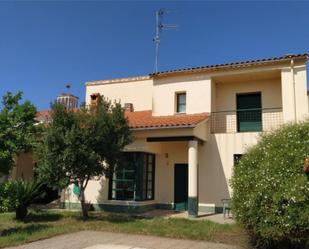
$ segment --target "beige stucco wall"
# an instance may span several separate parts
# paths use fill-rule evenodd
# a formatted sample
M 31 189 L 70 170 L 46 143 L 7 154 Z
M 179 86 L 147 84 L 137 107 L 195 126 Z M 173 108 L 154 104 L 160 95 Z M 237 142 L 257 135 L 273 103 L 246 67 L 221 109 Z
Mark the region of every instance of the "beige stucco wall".
M 213 109 L 218 113 L 214 113 L 212 121 L 216 128 L 217 132 L 231 133 L 236 132 L 237 126 L 236 105 L 237 94 L 244 93 L 250 93 L 261 92 L 263 113 L 262 111 L 263 130 L 270 130 L 279 127 L 283 123 L 282 112 L 282 105 L 281 82 L 281 78 L 270 78 L 272 79 L 254 80 L 241 80 L 229 82 L 215 82 L 214 87 L 213 105 Z
M 222 206 L 221 199 L 231 197 L 231 189 L 229 185 L 229 181 L 232 175 L 233 167 L 233 154 L 242 154 L 246 152 L 247 148 L 255 144 L 258 138 L 258 133 L 238 133 L 236 134 L 210 134 L 208 142 L 198 144 L 198 161 L 199 165 L 198 170 L 199 180 L 198 178 L 199 185 L 198 189 L 200 206 Z M 143 139 L 137 139 L 132 145 L 132 150 L 151 152 L 156 154 L 155 183 L 155 203 L 166 204 L 174 204 L 174 165 L 178 163 L 188 163 L 188 142 L 156 142 L 148 143 Z M 108 201 L 108 180 L 103 177 L 101 179 L 90 181 L 85 194 L 87 200 L 92 203 L 109 204 L 116 201 Z M 69 195 L 66 200 L 72 202 L 78 202 L 77 197 L 72 192 L 72 187 Z
M 210 112 L 211 108 L 211 79 L 209 75 L 203 74 L 189 74 L 181 76 L 173 77 L 166 77 L 155 79 L 154 78 L 153 98 L 153 115 L 157 116 L 164 115 L 174 115 L 176 111 L 176 106 L 175 93 L 182 92 L 186 92 L 186 113 L 189 114 L 206 112 Z
M 135 111 L 148 110 L 152 110 L 152 98 L 153 82 L 151 78 L 146 80 L 142 80 L 125 82 L 117 82 L 101 84 L 93 85 L 86 85 L 86 104 L 89 105 L 90 103 L 90 95 L 95 93 L 99 93 L 104 96 L 113 101 L 121 101 L 122 104 L 127 103 L 132 103 Z
M 236 110 L 236 94 L 243 93 L 248 93 L 261 92 L 262 102 L 262 108 L 273 108 L 282 107 L 281 84 L 280 78 L 275 79 L 266 79 L 260 80 L 240 81 L 226 83 L 224 82 L 216 82 L 215 85 L 216 89 L 215 102 L 215 107 L 216 111 Z
M 222 206 L 221 199 L 226 198 L 230 198 L 231 194 L 231 190 L 229 182 L 232 175 L 234 165 L 234 154 L 244 154 L 249 147 L 255 144 L 259 136 L 259 133 L 245 133 L 223 134 L 211 134 L 207 143 L 199 146 L 199 198 L 200 204 L 210 206 L 214 205 L 218 206 Z
M 155 202 L 167 204 L 173 203 L 174 199 L 174 163 L 187 163 L 188 159 L 187 148 L 187 142 L 162 142 L 164 143 L 157 142 L 147 143 L 145 139 L 140 138 L 137 139 L 126 150 L 129 151 L 142 151 L 156 154 L 155 175 Z M 108 201 L 108 179 L 102 176 L 102 178 L 89 181 L 85 194 L 86 200 L 94 204 L 97 203 L 101 204 L 120 203 L 117 201 Z M 78 202 L 77 196 L 73 194 L 73 186 L 71 185 L 66 191 L 64 197 L 66 202 L 74 203 Z
M 303 120 L 308 117 L 308 105 L 307 90 L 306 65 L 299 65 L 292 68 L 288 67 L 283 68 L 281 72 L 282 82 L 282 89 L 283 111 L 283 117 L 285 122 L 292 122 L 299 121 Z
M 263 127 L 267 129 L 273 120 L 278 120 L 287 122 L 294 120 L 294 109 L 298 121 L 308 115 L 308 98 L 306 88 L 306 69 L 304 65 L 297 64 L 292 71 L 288 64 L 266 68 L 260 67 L 226 71 L 221 76 L 219 72 L 188 74 L 183 74 L 179 76 L 161 77 L 156 78 L 153 83 L 149 80 L 134 82 L 118 83 L 90 86 L 86 87 L 86 100 L 88 104 L 90 94 L 99 92 L 111 99 L 121 99 L 122 103 L 129 102 L 134 104 L 135 110 L 142 110 L 153 109 L 153 115 L 175 115 L 175 93 L 185 91 L 187 95 L 187 108 L 186 113 L 194 113 L 232 110 L 236 110 L 236 93 L 262 92 L 262 108 L 283 108 L 283 112 L 263 112 L 263 120 L 270 120 L 269 124 L 263 121 Z M 180 135 L 184 136 L 200 134 L 202 129 L 208 131 L 203 143 L 199 143 L 198 148 L 199 202 L 200 206 L 221 206 L 221 199 L 231 197 L 231 190 L 229 183 L 233 170 L 233 154 L 244 154 L 248 148 L 256 143 L 260 134 L 255 132 L 235 133 L 237 126 L 229 127 L 229 133 L 208 134 L 209 125 L 204 125 L 195 130 L 191 129 L 167 129 L 148 131 L 135 131 L 135 141 L 124 149 L 128 151 L 144 151 L 156 154 L 155 195 L 155 202 L 170 204 L 174 202 L 174 163 L 188 163 L 188 142 L 164 142 L 146 143 L 146 137 L 175 136 Z M 107 202 L 108 181 L 103 178 L 98 181 L 91 181 L 86 191 L 86 198 L 94 203 L 103 203 Z M 236 124 L 236 114 L 227 116 L 225 121 Z M 267 74 L 262 73 L 267 69 Z
M 308 117 L 308 108 L 307 87 L 307 77 L 306 66 L 299 66 L 294 69 L 295 74 L 295 86 L 296 106 L 296 115 L 297 121 L 301 121 Z

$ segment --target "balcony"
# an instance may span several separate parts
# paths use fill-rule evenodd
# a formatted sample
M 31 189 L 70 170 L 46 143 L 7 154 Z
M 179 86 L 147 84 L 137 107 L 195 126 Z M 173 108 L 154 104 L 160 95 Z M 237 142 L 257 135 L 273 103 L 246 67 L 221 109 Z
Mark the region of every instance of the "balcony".
M 240 110 L 220 111 L 211 113 L 211 133 L 226 133 L 249 132 L 261 132 L 270 131 L 274 129 L 279 128 L 283 123 L 283 117 L 282 108 L 258 108 L 256 109 L 244 109 Z

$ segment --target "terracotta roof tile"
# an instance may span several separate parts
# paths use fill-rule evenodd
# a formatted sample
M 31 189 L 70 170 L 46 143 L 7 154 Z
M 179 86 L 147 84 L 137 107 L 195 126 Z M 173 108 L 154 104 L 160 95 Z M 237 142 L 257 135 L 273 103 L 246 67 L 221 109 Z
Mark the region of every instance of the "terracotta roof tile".
M 125 112 L 125 115 L 128 120 L 130 129 L 138 129 L 161 128 L 185 127 L 195 127 L 199 123 L 209 117 L 209 113 L 187 114 L 179 114 L 167 116 L 152 116 L 152 112 L 150 109 L 146 111 Z M 50 121 L 50 113 L 47 109 L 47 111 L 41 111 L 37 113 L 36 120 L 43 123 Z
M 179 114 L 167 116 L 152 116 L 152 112 L 150 111 L 146 111 L 126 112 L 125 116 L 128 118 L 129 124 L 130 129 L 139 129 L 158 128 L 162 128 L 183 127 L 193 127 L 210 116 L 208 113 L 188 114 Z
M 50 120 L 50 111 L 48 110 L 43 110 L 45 111 L 41 111 L 37 112 L 36 117 L 36 121 L 41 122 L 49 122 Z
M 242 61 L 229 63 L 219 64 L 208 65 L 195 67 L 186 68 L 178 69 L 163 71 L 151 74 L 149 75 L 152 76 L 157 76 L 170 74 L 174 73 L 189 72 L 198 72 L 208 70 L 220 69 L 225 68 L 240 68 L 258 65 L 263 65 L 271 63 L 276 62 L 288 61 L 292 59 L 303 59 L 307 60 L 308 59 L 308 55 L 309 54 L 306 53 L 302 54 L 291 54 L 278 57 L 267 58 L 251 60 Z

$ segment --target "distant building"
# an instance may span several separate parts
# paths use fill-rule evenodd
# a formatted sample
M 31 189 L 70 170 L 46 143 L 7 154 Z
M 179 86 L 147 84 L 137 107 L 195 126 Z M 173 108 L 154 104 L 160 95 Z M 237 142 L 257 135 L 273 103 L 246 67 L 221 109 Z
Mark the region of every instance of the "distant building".
M 0 176 L 0 183 L 5 181 L 9 179 L 16 179 L 21 178 L 26 180 L 30 179 L 34 176 L 33 169 L 35 162 L 33 157 L 32 152 L 22 152 L 16 157 L 15 161 L 16 163 L 9 175 L 4 176 Z M 73 109 L 78 108 L 78 97 L 73 95 L 69 93 L 63 93 L 58 95 L 55 102 L 62 104 L 69 110 Z M 38 112 L 35 119 L 38 124 L 50 123 L 52 121 L 51 117 L 50 110 L 43 110 Z M 65 86 L 69 89 L 71 87 Z
M 67 93 L 63 93 L 59 95 L 58 94 L 56 102 L 62 104 L 68 109 L 74 109 L 78 107 L 78 100 L 79 98 L 71 94 Z

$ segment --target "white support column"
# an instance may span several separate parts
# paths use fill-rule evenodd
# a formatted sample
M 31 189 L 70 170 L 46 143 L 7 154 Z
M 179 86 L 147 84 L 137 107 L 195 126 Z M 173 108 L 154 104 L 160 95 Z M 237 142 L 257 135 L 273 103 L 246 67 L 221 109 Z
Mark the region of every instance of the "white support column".
M 296 102 L 295 97 L 294 74 L 293 70 L 290 68 L 286 68 L 281 70 L 281 81 L 282 97 L 283 117 L 285 123 L 290 122 L 295 122 L 296 120 L 296 108 L 295 106 Z
M 197 217 L 198 213 L 198 141 L 193 140 L 188 142 L 188 165 L 189 171 L 188 178 L 188 212 L 189 216 Z

